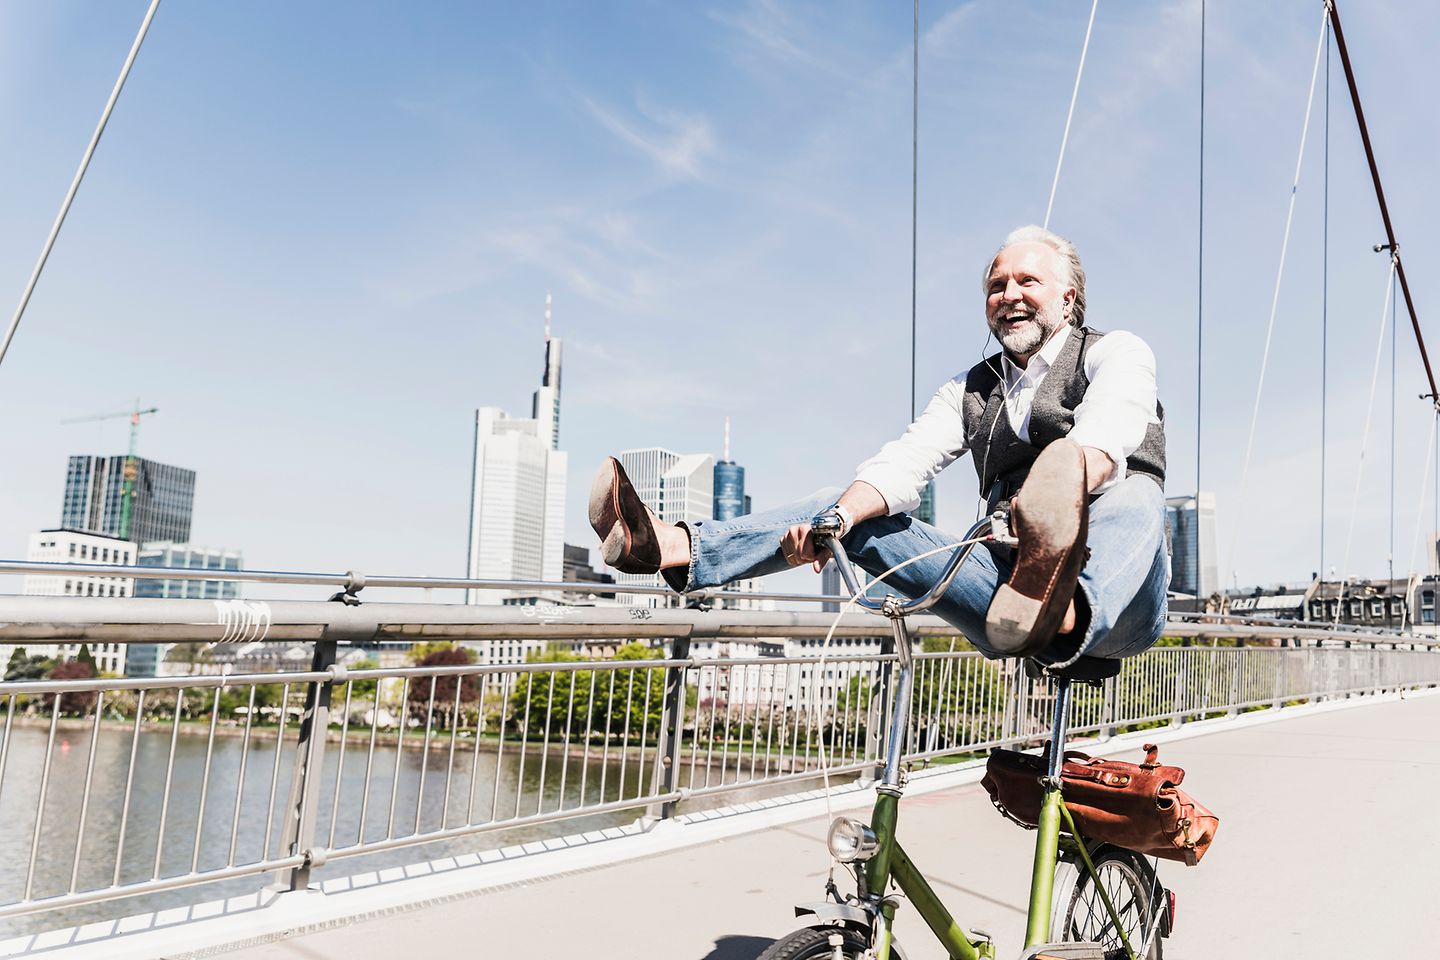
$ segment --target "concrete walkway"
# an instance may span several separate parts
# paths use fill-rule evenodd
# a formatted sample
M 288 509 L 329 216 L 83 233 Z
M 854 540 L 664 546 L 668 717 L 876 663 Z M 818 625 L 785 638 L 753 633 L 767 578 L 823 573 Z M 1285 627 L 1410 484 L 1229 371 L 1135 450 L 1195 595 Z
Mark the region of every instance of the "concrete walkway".
M 1440 695 L 1314 713 L 1166 744 L 1161 759 L 1187 768 L 1187 787 L 1221 816 L 1220 834 L 1201 867 L 1162 864 L 1162 879 L 1178 896 L 1176 931 L 1164 948 L 1170 959 L 1431 956 L 1428 933 L 1440 899 L 1440 818 L 1420 808 L 1424 798 L 1440 794 L 1440 731 Z M 543 880 L 392 916 L 226 953 L 230 960 L 390 960 L 416 955 L 653 960 L 749 960 L 796 924 L 789 908 L 793 902 L 819 899 L 829 864 L 823 848 L 824 817 Z M 977 784 L 906 798 L 901 815 L 901 839 L 961 921 L 993 932 L 1003 957 L 1017 957 L 1022 939 L 1032 835 L 1001 820 Z M 944 960 L 916 914 L 902 906 L 896 934 L 912 960 Z

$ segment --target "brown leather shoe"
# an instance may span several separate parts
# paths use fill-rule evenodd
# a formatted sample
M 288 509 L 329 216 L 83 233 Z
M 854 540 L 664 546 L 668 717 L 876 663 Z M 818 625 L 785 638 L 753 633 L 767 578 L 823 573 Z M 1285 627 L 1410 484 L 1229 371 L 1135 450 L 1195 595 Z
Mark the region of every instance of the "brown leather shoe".
M 635 491 L 621 464 L 613 457 L 604 460 L 593 482 L 589 502 L 589 521 L 602 542 L 601 554 L 605 563 L 626 574 L 654 574 L 660 570 L 661 552 L 654 528 L 655 517 Z
M 1008 656 L 1028 657 L 1046 647 L 1056 636 L 1074 592 L 1085 557 L 1088 522 L 1086 466 L 1081 446 L 1070 440 L 1058 440 L 1045 447 L 1035 461 L 1016 500 L 1012 524 L 1019 542 L 1015 566 L 1007 583 L 1000 586 L 987 611 L 986 638 L 997 651 Z

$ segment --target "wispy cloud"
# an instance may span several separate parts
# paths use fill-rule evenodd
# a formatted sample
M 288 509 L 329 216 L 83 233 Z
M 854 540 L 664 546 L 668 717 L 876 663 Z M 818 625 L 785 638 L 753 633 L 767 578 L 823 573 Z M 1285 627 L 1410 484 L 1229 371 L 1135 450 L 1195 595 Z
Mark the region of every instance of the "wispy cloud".
M 715 139 L 708 121 L 704 116 L 688 114 L 654 104 L 641 97 L 635 103 L 639 117 L 625 118 L 612 108 L 586 95 L 580 95 L 580 102 L 592 118 L 621 141 L 650 159 L 669 175 L 686 179 L 700 180 L 703 176 L 702 165 L 715 151 Z
M 785 64 L 813 66 L 826 66 L 825 62 L 805 46 L 795 17 L 776 0 L 753 0 L 740 12 L 711 10 L 710 18 L 736 31 L 748 52 L 760 54 L 769 59 Z

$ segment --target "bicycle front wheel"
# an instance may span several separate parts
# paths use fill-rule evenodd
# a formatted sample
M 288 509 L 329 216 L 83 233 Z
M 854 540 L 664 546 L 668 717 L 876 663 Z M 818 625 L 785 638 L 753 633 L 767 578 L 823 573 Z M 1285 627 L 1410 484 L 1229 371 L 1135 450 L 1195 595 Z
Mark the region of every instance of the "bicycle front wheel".
M 1095 879 L 1078 863 L 1070 873 L 1068 890 L 1058 889 L 1056 917 L 1051 939 L 1069 942 L 1098 942 L 1108 951 L 1120 951 L 1116 956 L 1123 956 L 1124 942 L 1099 892 L 1104 889 L 1120 920 L 1120 928 L 1133 951 L 1147 960 L 1160 960 L 1162 953 L 1159 925 L 1163 917 L 1165 895 L 1153 869 L 1143 856 L 1123 848 L 1105 847 L 1094 856 Z
M 848 960 L 860 957 L 868 948 L 868 942 L 855 930 L 829 925 L 799 929 L 776 941 L 759 956 L 756 960 L 831 960 L 835 955 L 835 945 L 830 941 L 833 936 L 839 935 L 841 954 Z

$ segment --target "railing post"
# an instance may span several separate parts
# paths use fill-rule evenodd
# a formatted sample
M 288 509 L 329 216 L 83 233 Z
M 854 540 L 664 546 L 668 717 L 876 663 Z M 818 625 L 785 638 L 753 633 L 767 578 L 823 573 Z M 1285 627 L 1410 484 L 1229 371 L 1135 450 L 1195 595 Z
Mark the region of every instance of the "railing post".
M 1120 675 L 1105 679 L 1103 688 L 1104 706 L 1104 723 L 1099 732 L 1101 740 L 1107 740 L 1116 737 L 1118 712 L 1118 694 Z
M 285 810 L 284 845 L 289 855 L 303 854 L 306 858 L 304 863 L 291 869 L 286 889 L 293 892 L 308 889 L 311 868 L 323 864 L 324 852 L 314 850 L 320 776 L 323 769 L 324 755 L 333 685 L 333 678 L 307 685 L 304 712 L 296 745 L 290 789 Z M 316 642 L 310 668 L 312 672 L 329 671 L 336 661 L 337 641 L 323 637 Z
M 657 756 L 659 762 L 654 767 L 653 793 L 660 794 L 671 793 L 679 782 L 678 763 L 683 736 L 686 701 L 686 676 L 689 663 L 667 666 Z M 673 661 L 688 661 L 690 654 L 690 637 L 679 636 L 672 639 L 669 659 Z M 664 820 L 673 818 L 678 804 L 677 800 L 667 800 L 657 804 L 652 804 L 647 812 L 648 817 Z
M 336 682 L 344 682 L 344 667 L 335 667 L 339 641 L 362 642 L 374 640 L 379 626 L 350 591 L 331 598 L 342 603 L 316 643 L 310 672 L 330 672 L 328 679 L 308 684 L 304 710 L 296 747 L 290 788 L 285 809 L 284 838 L 285 847 L 290 855 L 304 854 L 305 862 L 291 870 L 286 888 L 293 892 L 307 889 L 311 870 L 324 865 L 327 850 L 316 846 L 316 824 L 333 690 Z M 353 573 L 352 580 L 364 581 Z

